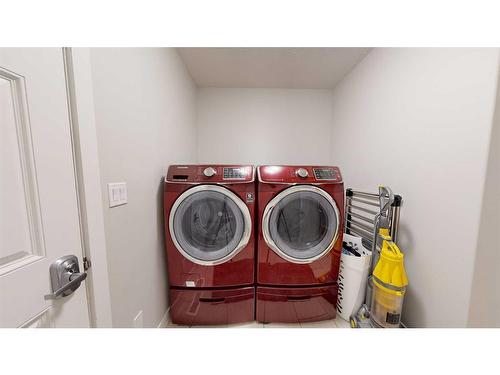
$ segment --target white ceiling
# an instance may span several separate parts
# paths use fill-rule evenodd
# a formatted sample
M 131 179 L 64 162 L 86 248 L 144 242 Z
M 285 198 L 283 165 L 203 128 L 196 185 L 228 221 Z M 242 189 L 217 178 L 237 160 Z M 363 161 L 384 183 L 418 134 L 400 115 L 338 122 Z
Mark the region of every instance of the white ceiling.
M 360 61 L 370 52 L 371 48 L 178 48 L 179 53 L 197 86 L 202 87 L 299 88 L 331 89 Z

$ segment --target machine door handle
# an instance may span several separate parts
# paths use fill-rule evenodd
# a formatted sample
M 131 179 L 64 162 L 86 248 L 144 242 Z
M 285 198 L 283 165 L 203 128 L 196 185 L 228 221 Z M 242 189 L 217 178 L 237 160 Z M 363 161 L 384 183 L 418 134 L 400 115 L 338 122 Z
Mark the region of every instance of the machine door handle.
M 68 296 L 78 289 L 82 281 L 86 279 L 87 275 L 87 272 L 80 273 L 77 256 L 70 255 L 57 259 L 50 267 L 50 273 L 52 288 L 52 293 L 43 296 L 45 300 L 56 299 L 60 297 Z

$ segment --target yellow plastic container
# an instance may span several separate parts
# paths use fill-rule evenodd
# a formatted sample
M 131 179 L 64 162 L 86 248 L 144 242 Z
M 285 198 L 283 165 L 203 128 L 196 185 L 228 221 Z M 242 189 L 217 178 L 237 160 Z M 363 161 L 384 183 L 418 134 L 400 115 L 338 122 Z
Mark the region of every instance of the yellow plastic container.
M 392 240 L 387 229 L 380 229 L 380 235 L 383 239 L 382 247 L 379 259 L 372 274 L 372 295 L 370 316 L 372 320 L 376 325 L 387 328 L 396 328 L 400 326 L 401 318 L 401 313 L 408 280 L 404 266 L 404 255 Z

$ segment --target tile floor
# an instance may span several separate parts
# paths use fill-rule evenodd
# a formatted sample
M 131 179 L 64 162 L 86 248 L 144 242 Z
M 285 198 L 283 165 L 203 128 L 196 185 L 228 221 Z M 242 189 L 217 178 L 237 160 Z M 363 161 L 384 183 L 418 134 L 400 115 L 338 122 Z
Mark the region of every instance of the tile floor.
M 214 326 L 194 326 L 190 327 L 177 325 L 170 322 L 167 324 L 167 328 L 350 328 L 350 324 L 346 321 L 339 317 L 334 320 L 330 320 L 317 322 L 306 323 L 296 324 L 274 323 L 263 324 L 255 321 L 247 323 L 226 325 Z

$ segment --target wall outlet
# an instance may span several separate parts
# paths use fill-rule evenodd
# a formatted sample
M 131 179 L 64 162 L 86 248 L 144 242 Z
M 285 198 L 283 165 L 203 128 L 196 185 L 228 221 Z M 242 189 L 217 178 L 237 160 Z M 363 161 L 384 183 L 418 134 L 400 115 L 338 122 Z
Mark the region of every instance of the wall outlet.
M 141 309 L 136 316 L 133 321 L 133 327 L 136 328 L 143 328 L 143 312 Z
M 125 182 L 120 182 L 118 183 L 107 183 L 108 189 L 109 208 L 113 207 L 126 204 L 127 202 L 127 188 Z

